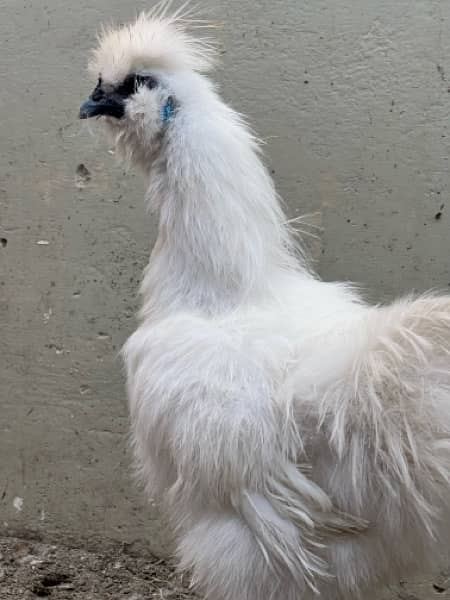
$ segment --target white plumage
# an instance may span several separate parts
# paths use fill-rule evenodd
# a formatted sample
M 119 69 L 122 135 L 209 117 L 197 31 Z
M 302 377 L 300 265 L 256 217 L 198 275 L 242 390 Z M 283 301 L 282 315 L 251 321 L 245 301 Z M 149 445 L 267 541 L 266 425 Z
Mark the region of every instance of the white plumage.
M 446 553 L 450 519 L 450 298 L 432 295 L 403 299 L 389 306 L 369 307 L 347 284 L 322 282 L 311 272 L 293 240 L 256 142 L 240 116 L 224 104 L 204 73 L 213 65 L 211 47 L 188 32 L 186 19 L 181 13 L 169 16 L 162 9 L 140 16 L 134 24 L 102 32 L 89 68 L 101 78 L 93 96 L 81 109 L 81 117 L 101 115 L 122 155 L 143 167 L 149 177 L 148 204 L 159 212 L 159 235 L 143 279 L 140 325 L 124 347 L 134 448 L 140 475 L 149 495 L 160 500 L 176 533 L 181 567 L 190 570 L 202 593 L 214 600 L 308 600 L 317 592 L 325 600 L 371 599 L 379 587 L 430 568 Z

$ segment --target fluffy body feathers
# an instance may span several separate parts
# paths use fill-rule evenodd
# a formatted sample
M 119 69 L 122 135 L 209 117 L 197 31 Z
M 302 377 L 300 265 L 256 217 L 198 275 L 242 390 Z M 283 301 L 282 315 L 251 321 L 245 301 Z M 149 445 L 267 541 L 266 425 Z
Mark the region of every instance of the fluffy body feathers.
M 403 299 L 390 306 L 369 307 L 348 285 L 322 282 L 310 271 L 291 235 L 269 176 L 260 159 L 258 145 L 239 115 L 224 104 L 202 72 L 211 66 L 211 50 L 187 32 L 185 18 L 155 13 L 139 17 L 136 23 L 102 34 L 90 68 L 112 87 L 136 69 L 154 74 L 160 83 L 156 90 L 139 89 L 127 100 L 125 119 L 103 118 L 123 154 L 143 167 L 149 176 L 148 203 L 159 212 L 159 235 L 143 280 L 140 325 L 124 347 L 134 451 L 140 476 L 150 496 L 161 500 L 176 534 L 181 567 L 190 570 L 202 593 L 215 600 L 307 600 L 319 593 L 324 600 L 371 599 L 379 587 L 435 565 L 445 552 L 450 522 L 450 298 L 432 295 Z M 160 108 L 170 94 L 178 108 L 168 124 L 162 122 Z

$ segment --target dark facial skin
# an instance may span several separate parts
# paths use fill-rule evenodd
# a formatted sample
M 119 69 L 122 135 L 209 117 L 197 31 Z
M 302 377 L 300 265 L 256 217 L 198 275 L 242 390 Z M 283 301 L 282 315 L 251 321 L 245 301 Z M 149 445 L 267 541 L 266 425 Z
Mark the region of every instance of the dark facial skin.
M 158 84 L 157 80 L 153 77 L 149 75 L 130 74 L 117 86 L 114 87 L 103 84 L 101 77 L 100 77 L 96 86 L 89 98 L 81 106 L 79 115 L 80 119 L 85 119 L 97 116 L 109 116 L 119 119 L 123 118 L 125 111 L 125 101 L 138 90 L 140 86 L 145 86 L 151 89 L 155 88 Z

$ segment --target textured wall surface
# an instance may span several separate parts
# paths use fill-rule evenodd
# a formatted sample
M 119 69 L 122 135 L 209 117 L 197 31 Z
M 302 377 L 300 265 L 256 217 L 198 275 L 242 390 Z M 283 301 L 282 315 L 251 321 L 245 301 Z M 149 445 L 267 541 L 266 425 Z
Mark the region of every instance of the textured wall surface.
M 92 545 L 121 541 L 140 547 L 161 548 L 157 514 L 133 488 L 126 445 L 127 419 L 121 365 L 116 353 L 133 327 L 138 282 L 155 236 L 155 222 L 143 213 L 144 182 L 138 173 L 124 173 L 104 146 L 77 121 L 77 108 L 92 84 L 85 79 L 86 56 L 101 20 L 126 20 L 149 3 L 114 0 L 68 1 L 1 0 L 0 108 L 0 323 L 0 532 L 41 533 L 44 538 L 68 538 Z M 237 108 L 246 113 L 266 144 L 267 159 L 291 217 L 310 213 L 303 226 L 320 272 L 326 279 L 356 279 L 378 300 L 406 290 L 449 286 L 449 225 L 450 3 L 446 0 L 302 0 L 209 1 L 207 15 L 223 24 L 217 31 L 223 60 L 217 74 L 224 95 Z

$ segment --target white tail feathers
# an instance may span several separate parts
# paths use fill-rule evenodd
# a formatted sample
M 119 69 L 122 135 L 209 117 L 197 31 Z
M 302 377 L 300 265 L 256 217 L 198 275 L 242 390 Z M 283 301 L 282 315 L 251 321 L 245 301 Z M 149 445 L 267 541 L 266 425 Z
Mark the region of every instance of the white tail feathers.
M 399 508 L 403 522 L 415 523 L 415 527 L 431 539 L 438 537 L 444 512 L 443 495 L 449 494 L 450 474 L 450 298 L 427 296 L 414 300 L 406 299 L 386 307 L 369 309 L 364 325 L 355 323 L 355 356 L 350 370 L 322 395 L 320 423 L 343 469 L 342 480 L 348 488 L 347 504 L 359 515 L 373 500 L 369 497 L 378 494 L 380 505 L 386 504 L 386 527 L 403 535 L 401 521 L 395 522 L 400 512 L 392 510 L 393 504 Z M 341 484 L 341 498 L 346 495 Z

